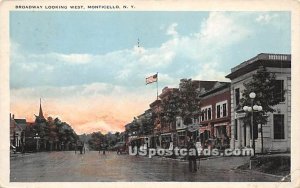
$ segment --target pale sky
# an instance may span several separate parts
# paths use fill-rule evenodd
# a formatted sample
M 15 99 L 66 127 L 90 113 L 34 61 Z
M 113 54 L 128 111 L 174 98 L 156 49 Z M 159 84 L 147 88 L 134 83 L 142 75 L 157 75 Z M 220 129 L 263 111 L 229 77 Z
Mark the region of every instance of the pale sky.
M 11 111 L 17 118 L 25 117 L 29 120 L 34 120 L 34 114 L 38 114 L 39 98 L 42 97 L 44 113 L 49 116 L 58 117 L 67 122 L 79 133 L 98 131 L 123 131 L 125 124 L 131 122 L 133 117 L 143 113 L 156 98 L 156 84 L 145 85 L 145 78 L 159 71 L 159 90 L 165 86 L 178 87 L 180 78 L 185 78 L 226 81 L 225 75 L 229 74 L 231 68 L 261 53 L 291 53 L 291 25 L 289 12 L 139 12 L 41 12 L 11 11 L 10 16 L 11 61 L 10 72 L 11 102 Z M 136 47 L 139 38 L 140 48 Z

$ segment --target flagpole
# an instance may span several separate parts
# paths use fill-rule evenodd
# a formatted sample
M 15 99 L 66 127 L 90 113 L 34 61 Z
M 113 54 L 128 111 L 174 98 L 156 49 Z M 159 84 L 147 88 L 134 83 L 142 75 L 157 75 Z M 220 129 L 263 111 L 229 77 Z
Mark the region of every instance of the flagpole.
M 156 84 L 157 88 L 157 101 L 158 99 L 158 71 L 157 74 L 157 80 Z
M 157 80 L 156 84 L 157 92 L 157 102 L 158 100 L 158 71 L 157 74 Z M 158 115 L 159 125 L 161 122 L 160 113 L 158 113 Z M 159 141 L 159 146 L 161 146 L 161 141 Z M 158 139 L 160 140 L 160 135 L 158 135 Z M 156 148 L 157 148 L 156 144 L 157 144 L 156 142 L 155 147 Z M 155 137 L 154 138 L 156 141 Z M 154 135 L 154 132 L 153 133 Z

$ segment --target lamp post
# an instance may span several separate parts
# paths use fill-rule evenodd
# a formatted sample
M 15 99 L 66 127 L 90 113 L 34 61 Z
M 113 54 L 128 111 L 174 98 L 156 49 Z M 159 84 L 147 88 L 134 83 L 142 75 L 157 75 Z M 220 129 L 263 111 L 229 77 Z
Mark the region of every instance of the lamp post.
M 34 138 L 36 141 L 36 151 L 39 151 L 39 140 L 40 138 L 37 132 L 35 136 L 34 137 Z
M 255 104 L 254 106 L 253 104 L 254 100 L 256 96 L 257 95 L 253 92 L 252 91 L 249 95 L 249 96 L 251 100 L 251 107 L 247 106 L 244 106 L 243 109 L 246 113 L 247 112 L 251 113 L 251 125 L 252 137 L 251 135 L 252 139 L 252 146 L 254 154 L 255 157 L 255 148 L 254 131 L 254 126 L 253 117 L 253 113 L 256 112 L 262 111 L 262 106 L 259 106 Z

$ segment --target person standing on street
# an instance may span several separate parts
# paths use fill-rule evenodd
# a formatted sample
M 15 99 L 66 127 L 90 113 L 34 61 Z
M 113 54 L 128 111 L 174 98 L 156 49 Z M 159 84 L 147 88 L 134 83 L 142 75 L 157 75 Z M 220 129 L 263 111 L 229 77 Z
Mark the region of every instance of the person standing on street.
M 107 148 L 106 145 L 107 144 L 103 145 L 103 149 L 102 147 L 103 151 L 103 155 L 105 155 L 106 149 Z
M 194 142 L 192 138 L 191 138 L 188 144 L 187 152 L 188 156 L 186 157 L 188 157 L 189 165 L 189 171 L 192 172 L 196 172 L 197 170 L 197 165 L 196 161 L 198 154 L 198 152 Z

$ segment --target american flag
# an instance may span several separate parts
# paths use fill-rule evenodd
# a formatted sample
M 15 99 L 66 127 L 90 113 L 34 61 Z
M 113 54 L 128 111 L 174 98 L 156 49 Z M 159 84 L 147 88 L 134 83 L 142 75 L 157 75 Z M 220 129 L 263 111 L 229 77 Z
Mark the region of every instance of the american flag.
M 149 77 L 146 78 L 146 85 L 149 84 L 154 83 L 152 82 L 157 82 L 158 78 L 158 74 L 154 74 L 156 75 L 153 75 Z

